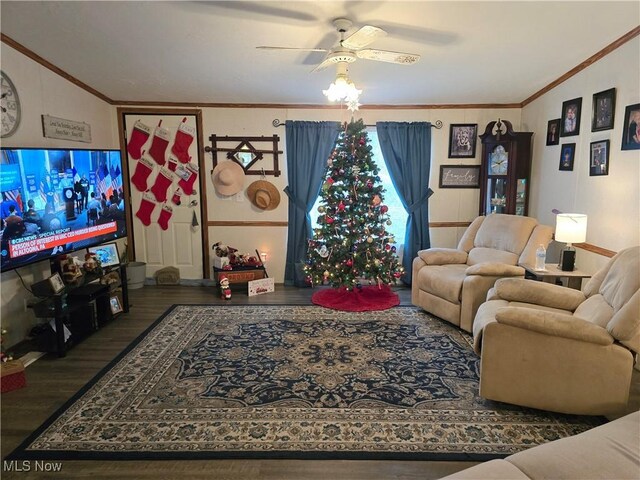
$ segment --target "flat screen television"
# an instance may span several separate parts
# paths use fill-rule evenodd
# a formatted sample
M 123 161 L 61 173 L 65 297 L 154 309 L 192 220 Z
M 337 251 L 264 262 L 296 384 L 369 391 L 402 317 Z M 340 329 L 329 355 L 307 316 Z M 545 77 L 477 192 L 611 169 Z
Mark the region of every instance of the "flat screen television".
M 123 190 L 122 158 L 119 150 L 21 148 L 4 148 L 0 149 L 0 189 L 2 202 L 0 206 L 1 231 L 0 268 L 2 272 L 117 239 L 126 236 L 126 211 Z

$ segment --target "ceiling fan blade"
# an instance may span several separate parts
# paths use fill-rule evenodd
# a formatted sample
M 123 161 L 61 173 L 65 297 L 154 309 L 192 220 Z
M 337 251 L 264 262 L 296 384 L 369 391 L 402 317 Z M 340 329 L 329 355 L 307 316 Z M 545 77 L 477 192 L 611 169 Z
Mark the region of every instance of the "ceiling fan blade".
M 328 55 L 323 61 L 323 62 L 318 65 L 312 70 L 310 71 L 313 72 L 320 71 L 325 69 L 329 66 L 335 64 L 335 60 L 334 62 Z
M 341 42 L 342 46 L 351 50 L 357 50 L 363 48 L 371 43 L 376 39 L 380 37 L 386 36 L 386 32 L 380 28 L 369 25 L 365 25 Z
M 273 22 L 275 17 L 277 22 L 285 23 L 292 20 L 304 22 L 318 21 L 318 17 L 314 14 L 303 11 L 298 11 L 304 9 L 299 7 L 298 10 L 291 8 L 281 8 L 277 6 L 270 5 L 262 1 L 245 1 L 241 2 L 227 1 L 220 2 L 198 1 L 188 3 L 207 7 L 212 7 L 217 9 L 226 10 L 230 13 L 235 12 L 240 14 L 240 18 L 245 18 L 248 13 L 271 17 L 268 21 Z
M 416 63 L 420 59 L 420 55 L 407 53 L 370 49 L 356 51 L 356 55 L 360 58 L 377 61 L 408 65 Z
M 318 52 L 314 51 L 307 53 L 302 61 L 302 64 L 310 66 L 312 68 L 317 65 L 324 60 L 325 56 L 320 51 L 324 52 L 328 52 L 336 42 L 336 36 L 335 32 L 329 32 L 324 35 L 322 39 L 316 43 L 316 47 L 319 51 Z
M 256 49 L 275 50 L 293 50 L 297 51 L 318 52 L 328 52 L 328 50 L 327 49 L 317 48 L 305 48 L 291 47 L 269 46 L 257 46 Z
M 374 20 L 369 20 L 387 31 L 389 35 L 394 38 L 398 38 L 421 44 L 434 45 L 447 45 L 455 43 L 459 40 L 459 35 L 449 31 L 439 30 L 422 26 L 411 26 L 404 24 L 394 23 L 383 20 Z

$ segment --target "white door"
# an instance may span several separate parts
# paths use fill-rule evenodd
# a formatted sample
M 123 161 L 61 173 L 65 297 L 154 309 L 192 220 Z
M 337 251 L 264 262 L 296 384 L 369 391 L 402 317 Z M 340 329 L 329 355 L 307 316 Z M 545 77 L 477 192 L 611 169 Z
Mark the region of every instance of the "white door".
M 172 198 L 179 185 L 180 178 L 177 173 L 184 170 L 180 167 L 177 172 L 169 172 L 165 182 L 171 182 L 166 191 L 166 201 L 156 201 L 154 193 L 150 191 L 159 175 L 162 167 L 150 154 L 155 130 L 161 120 L 161 127 L 168 131 L 168 142 L 164 156 L 166 170 L 169 165 L 170 156 L 176 157 L 172 151 L 178 129 L 184 118 L 183 132 L 193 132 L 193 140 L 188 148 L 188 154 L 191 158 L 191 165 L 199 165 L 199 142 L 196 115 L 168 114 L 146 114 L 142 115 L 125 113 L 123 117 L 127 146 L 132 138 L 134 124 L 138 121 L 149 128 L 149 137 L 142 143 L 144 136 L 139 128 L 132 149 L 135 155 L 144 150 L 143 158 L 151 162 L 152 170 L 145 182 L 131 180 L 135 173 L 140 160 L 134 158 L 127 148 L 131 202 L 131 213 L 136 261 L 146 262 L 147 266 L 146 273 L 147 277 L 152 277 L 157 270 L 169 266 L 178 267 L 181 279 L 203 279 L 203 254 L 201 204 L 199 176 L 205 172 L 198 172 L 198 177 L 193 184 L 194 194 L 182 193 L 180 205 L 173 203 Z M 140 210 L 144 193 L 137 187 L 147 184 L 147 198 L 152 197 L 152 212 L 148 216 L 149 203 L 145 203 L 140 216 L 151 221 L 148 226 L 135 214 Z M 173 208 L 170 218 L 165 224 L 168 228 L 163 230 L 158 222 L 162 214 L 165 218 L 169 212 L 166 208 L 163 213 L 163 205 Z M 161 158 L 160 149 L 154 149 L 154 157 Z M 178 165 L 184 165 L 179 160 Z M 163 187 L 156 190 L 163 191 Z

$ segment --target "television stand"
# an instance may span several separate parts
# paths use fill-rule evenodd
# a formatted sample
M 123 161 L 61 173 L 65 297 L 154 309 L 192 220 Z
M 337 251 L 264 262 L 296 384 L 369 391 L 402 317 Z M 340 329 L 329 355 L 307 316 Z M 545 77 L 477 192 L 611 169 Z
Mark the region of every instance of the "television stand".
M 67 285 L 62 292 L 40 300 L 30 306 L 37 318 L 53 319 L 52 329 L 46 329 L 39 333 L 35 340 L 39 349 L 49 352 L 55 352 L 60 357 L 64 357 L 68 349 L 93 333 L 112 320 L 121 313 L 129 312 L 129 306 L 126 263 L 109 269 L 105 269 L 101 275 L 86 273 L 82 285 Z M 99 283 L 105 276 L 114 271 L 118 271 L 120 278 L 120 282 L 111 284 Z M 117 296 L 122 311 L 114 312 L 111 306 L 111 300 Z

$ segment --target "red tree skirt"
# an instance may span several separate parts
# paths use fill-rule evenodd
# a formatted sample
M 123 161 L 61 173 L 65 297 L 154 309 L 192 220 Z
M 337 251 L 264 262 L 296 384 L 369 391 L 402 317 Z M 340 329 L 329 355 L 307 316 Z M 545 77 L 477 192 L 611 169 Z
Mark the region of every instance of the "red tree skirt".
M 365 286 L 348 291 L 344 287 L 338 288 L 323 289 L 312 294 L 312 302 L 317 305 L 337 310 L 346 311 L 361 311 L 384 310 L 397 306 L 400 302 L 399 296 L 395 293 L 386 285 L 379 286 Z

